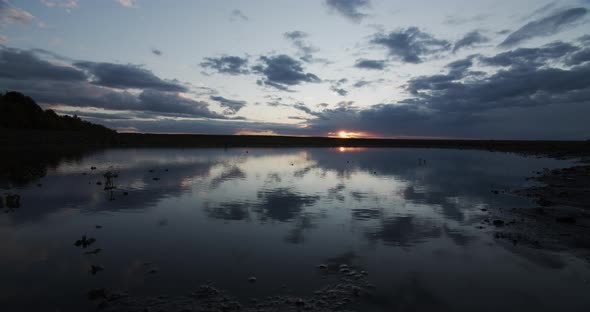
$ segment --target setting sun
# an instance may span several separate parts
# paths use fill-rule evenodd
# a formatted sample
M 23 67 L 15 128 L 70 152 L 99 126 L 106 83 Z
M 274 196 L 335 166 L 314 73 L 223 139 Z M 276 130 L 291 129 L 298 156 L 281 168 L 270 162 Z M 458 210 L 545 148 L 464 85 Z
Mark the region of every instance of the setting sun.
M 339 137 L 342 138 L 350 138 L 351 136 L 351 134 L 345 131 L 339 131 L 338 134 Z
M 362 132 L 355 132 L 351 131 L 341 130 L 340 131 L 328 133 L 330 137 L 345 138 L 360 138 L 369 136 L 366 133 Z

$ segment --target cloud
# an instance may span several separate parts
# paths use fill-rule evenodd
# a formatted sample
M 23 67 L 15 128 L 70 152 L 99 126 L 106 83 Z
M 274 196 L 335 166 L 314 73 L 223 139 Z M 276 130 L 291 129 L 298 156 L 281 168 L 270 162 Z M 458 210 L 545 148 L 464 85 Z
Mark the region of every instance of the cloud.
M 144 90 L 139 96 L 139 105 L 141 110 L 145 110 L 153 112 L 166 113 L 171 113 L 196 117 L 201 117 L 219 119 L 226 119 L 223 115 L 210 111 L 208 107 L 208 103 L 201 101 L 197 101 L 171 93 L 152 90 Z
M 574 65 L 579 65 L 590 61 L 590 48 L 586 48 L 576 52 L 569 56 L 570 57 L 566 60 L 566 64 L 571 66 Z
M 117 3 L 124 7 L 130 8 L 137 7 L 138 7 L 139 3 L 139 0 L 115 0 Z
M 346 96 L 348 93 L 348 91 L 343 88 L 342 89 L 342 85 L 348 82 L 348 79 L 344 78 L 336 81 L 332 81 L 332 83 L 330 87 L 330 90 L 336 93 L 341 96 Z
M 204 60 L 200 65 L 201 67 L 211 69 L 219 73 L 226 74 L 234 75 L 245 74 L 249 73 L 248 67 L 248 59 L 235 56 L 222 56 L 220 57 L 209 57 L 204 59 Z
M 13 80 L 7 80 L 0 78 L 0 83 L 10 90 L 17 90 L 30 96 L 40 103 L 52 105 L 63 105 L 73 107 L 95 108 L 118 111 L 131 111 L 137 114 L 142 114 L 150 118 L 157 118 L 161 116 L 225 119 L 228 118 L 209 110 L 208 103 L 187 98 L 175 93 L 152 90 L 145 90 L 138 94 L 97 86 L 86 82 L 74 81 L 61 81 L 39 80 L 35 79 L 19 81 Z
M 0 0 L 0 26 L 14 24 L 29 25 L 35 17 L 30 13 L 22 9 L 13 6 L 6 0 Z
M 86 79 L 84 72 L 72 67 L 54 64 L 40 58 L 35 52 L 9 48 L 0 48 L 0 77 L 17 80 L 36 79 L 45 79 L 61 81 L 81 81 Z
M 230 21 L 237 21 L 239 20 L 244 21 L 248 21 L 249 19 L 242 11 L 238 9 L 233 9 L 230 15 Z
M 151 50 L 152 54 L 157 55 L 155 56 L 160 56 L 164 53 L 161 50 L 157 49 L 156 50 L 155 48 Z
M 319 49 L 305 42 L 305 40 L 308 36 L 308 34 L 304 32 L 300 31 L 293 31 L 291 32 L 285 32 L 284 37 L 290 41 L 297 48 L 300 59 L 306 62 L 310 62 L 314 61 L 313 54 L 314 53 L 319 51 Z
M 590 45 L 590 35 L 584 35 L 580 37 L 576 40 L 578 41 L 584 45 Z
M 8 41 L 8 37 L 6 36 L 0 35 L 0 43 Z
M 403 62 L 412 63 L 422 63 L 424 57 L 443 51 L 449 50 L 451 45 L 448 41 L 434 38 L 433 36 L 420 30 L 416 27 L 408 27 L 410 28 L 403 29 L 386 34 L 382 33 L 375 34 L 371 40 L 371 44 L 382 46 L 388 49 L 390 56 L 401 59 Z
M 232 115 L 237 113 L 242 108 L 247 105 L 246 101 L 231 100 L 220 96 L 210 96 L 210 99 L 219 103 L 221 107 L 225 108 L 224 113 L 224 114 L 228 115 Z
M 367 8 L 371 5 L 369 0 L 326 0 L 325 2 L 327 6 L 333 10 L 355 22 L 360 22 L 364 18 L 368 16 L 360 11 L 362 9 Z
M 308 34 L 302 31 L 293 31 L 289 32 L 286 32 L 284 33 L 284 37 L 291 40 L 298 40 L 303 39 L 308 37 Z
M 161 118 L 157 120 L 111 120 L 100 122 L 105 125 L 114 128 L 122 128 L 131 127 L 143 132 L 192 133 L 223 134 L 250 133 L 280 133 L 286 135 L 302 135 L 301 128 L 291 124 L 283 124 L 268 122 L 254 122 L 235 120 L 231 120 L 211 119 L 207 120 L 197 119 L 183 119 Z
M 385 79 L 384 79 L 380 78 L 382 79 L 373 80 L 369 80 L 361 79 L 355 82 L 352 86 L 355 88 L 359 88 L 367 86 L 378 83 L 382 83 L 385 82 Z
M 312 110 L 303 103 L 297 103 L 292 106 L 292 107 L 309 115 L 317 117 L 321 119 L 325 118 L 324 117 L 322 113 L 312 111 Z
M 446 73 L 412 78 L 405 87 L 410 96 L 397 102 L 377 104 L 365 109 L 354 108 L 349 105 L 341 105 L 336 108 L 322 111 L 323 119 L 308 119 L 306 130 L 315 133 L 330 133 L 346 125 L 346 129 L 362 131 L 388 136 L 433 136 L 467 138 L 542 139 L 587 139 L 590 127 L 584 117 L 590 112 L 590 61 L 571 62 L 572 56 L 585 52 L 586 47 L 557 42 L 532 49 L 521 49 L 489 56 L 474 55 L 445 65 Z M 496 71 L 481 72 L 473 69 L 480 63 L 484 65 L 503 67 Z M 544 123 L 551 126 L 539 126 Z
M 386 66 L 387 64 L 385 60 L 376 60 L 362 59 L 358 59 L 355 64 L 354 66 L 358 68 L 376 70 L 383 70 Z
M 50 7 L 62 7 L 68 9 L 72 9 L 76 8 L 80 5 L 79 4 L 77 0 L 41 0 L 41 1 L 45 6 Z
M 306 82 L 312 83 L 322 81 L 314 74 L 304 72 L 302 63 L 286 55 L 282 54 L 283 55 L 271 56 L 261 56 L 259 60 L 260 63 L 252 68 L 253 71 L 264 76 L 264 79 L 259 80 L 259 84 L 263 85 L 267 85 L 284 91 L 288 90 L 289 86 L 297 85 Z
M 103 87 L 84 82 L 74 81 L 63 81 L 29 80 L 24 81 L 6 80 L 0 78 L 0 83 L 10 90 L 17 90 L 30 96 L 40 103 L 54 105 L 63 105 L 73 107 L 95 108 L 118 111 L 131 111 L 135 113 L 144 115 L 148 118 L 158 118 L 162 116 L 225 119 L 229 118 L 214 112 L 208 109 L 209 104 L 203 101 L 199 101 L 184 97 L 176 93 L 153 90 L 144 90 L 138 94 Z
M 331 86 L 330 90 L 334 91 L 335 92 L 339 95 L 342 96 L 346 96 L 348 93 L 348 91 L 342 88 L 337 87 L 333 86 Z
M 498 54 L 492 57 L 481 57 L 480 59 L 483 64 L 493 66 L 513 66 L 536 67 L 541 66 L 547 62 L 553 60 L 558 60 L 567 55 L 575 51 L 578 51 L 580 48 L 571 44 L 557 41 L 537 48 L 520 48 Z
M 481 113 L 486 110 L 510 107 L 527 107 L 545 105 L 549 103 L 567 103 L 580 100 L 580 94 L 587 94 L 585 89 L 590 87 L 590 66 L 577 66 L 570 69 L 565 69 L 539 66 L 539 58 L 531 57 L 529 64 L 523 64 L 521 60 L 517 60 L 518 66 L 514 66 L 484 77 L 471 76 L 463 70 L 464 76 L 455 74 L 420 77 L 410 81 L 409 88 L 412 93 L 417 95 L 421 104 L 430 108 L 450 112 L 476 112 Z M 432 83 L 415 83 L 429 78 Z M 447 77 L 436 82 L 431 81 L 439 77 Z M 547 59 L 547 62 L 554 62 L 556 59 Z M 465 78 L 470 79 L 460 81 Z
M 455 43 L 453 48 L 453 52 L 455 52 L 463 48 L 466 48 L 471 47 L 478 44 L 485 43 L 489 41 L 489 38 L 488 38 L 484 36 L 479 32 L 477 31 L 473 31 L 468 33 L 463 37 L 456 42 Z
M 560 11 L 548 16 L 528 23 L 509 35 L 499 46 L 505 48 L 514 46 L 535 37 L 548 36 L 555 34 L 573 26 L 587 14 L 587 9 L 580 7 L 578 8 L 573 8 Z
M 59 108 L 55 109 L 54 107 L 54 111 L 59 114 L 66 115 L 76 115 L 82 118 L 98 119 L 115 120 L 128 120 L 132 119 L 136 117 L 136 115 L 129 113 L 124 113 L 120 112 L 114 113 L 106 113 L 98 112 L 95 110 L 90 111 L 78 109 L 71 109 L 63 110 Z
M 139 89 L 149 89 L 174 92 L 185 92 L 189 89 L 177 81 L 170 81 L 161 79 L 148 70 L 143 68 L 138 65 L 128 64 L 100 63 L 96 62 L 78 62 L 73 65 L 85 70 L 92 75 L 94 84 L 108 87 L 124 89 L 134 88 Z
M 161 116 L 224 119 L 231 119 L 210 110 L 207 102 L 195 100 L 182 95 L 180 92 L 188 91 L 188 89 L 176 82 L 171 82 L 160 79 L 151 72 L 134 65 L 123 65 L 107 63 L 79 62 L 72 65 L 64 63 L 66 59 L 44 50 L 23 50 L 12 48 L 0 47 L 0 84 L 7 90 L 14 90 L 22 92 L 32 97 L 41 104 L 50 105 L 63 105 L 73 107 L 89 107 L 119 111 L 131 111 L 137 114 L 148 114 L 152 119 Z M 127 92 L 128 88 L 139 89 L 139 92 Z M 43 58 L 53 58 L 60 61 L 55 63 Z

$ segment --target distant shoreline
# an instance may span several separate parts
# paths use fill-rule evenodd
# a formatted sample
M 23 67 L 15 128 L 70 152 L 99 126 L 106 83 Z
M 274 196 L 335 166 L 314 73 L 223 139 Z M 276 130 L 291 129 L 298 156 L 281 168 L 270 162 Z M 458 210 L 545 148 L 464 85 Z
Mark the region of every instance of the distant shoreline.
M 359 147 L 376 148 L 381 147 L 416 148 L 472 149 L 546 155 L 556 157 L 570 157 L 590 155 L 590 141 L 512 140 L 470 140 L 438 139 L 385 139 L 310 137 L 242 135 L 169 134 L 133 133 L 118 133 L 110 135 L 104 135 L 73 131 L 27 130 L 0 128 L 0 148 L 33 148 L 56 147 L 181 147 L 212 147 L 225 148 L 246 147 L 250 148 L 263 147 Z

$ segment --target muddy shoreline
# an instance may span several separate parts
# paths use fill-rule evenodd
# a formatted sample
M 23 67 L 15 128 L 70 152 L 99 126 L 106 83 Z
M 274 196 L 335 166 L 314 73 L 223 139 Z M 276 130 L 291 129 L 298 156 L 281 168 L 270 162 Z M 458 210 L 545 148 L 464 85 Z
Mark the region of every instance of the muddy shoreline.
M 564 155 L 562 159 L 577 160 L 573 166 L 550 170 L 546 168 L 536 172 L 525 180 L 532 181 L 535 185 L 527 188 L 507 191 L 512 195 L 524 197 L 531 200 L 531 205 L 527 207 L 519 207 L 490 209 L 488 218 L 482 222 L 493 227 L 495 238 L 514 245 L 522 244 L 532 248 L 558 252 L 567 251 L 580 258 L 590 263 L 590 162 L 586 153 Z M 499 191 L 491 191 L 501 195 Z
M 88 293 L 89 299 L 97 301 L 97 310 L 107 312 L 148 312 L 156 311 L 211 312 L 224 311 L 228 312 L 237 311 L 316 311 L 320 312 L 339 311 L 349 311 L 344 308 L 357 303 L 363 296 L 370 296 L 371 292 L 375 287 L 368 280 L 366 271 L 356 269 L 344 263 L 336 266 L 320 264 L 317 268 L 322 274 L 331 275 L 338 274 L 338 279 L 322 288 L 314 291 L 312 295 L 305 297 L 292 295 L 286 285 L 274 295 L 261 298 L 251 298 L 245 302 L 240 301 L 221 290 L 215 287 L 213 283 L 205 284 L 183 296 L 170 296 L 162 295 L 155 297 L 140 297 L 130 296 L 124 292 L 110 292 L 104 289 L 98 289 L 92 290 Z M 255 283 L 257 279 L 251 278 L 249 283 Z

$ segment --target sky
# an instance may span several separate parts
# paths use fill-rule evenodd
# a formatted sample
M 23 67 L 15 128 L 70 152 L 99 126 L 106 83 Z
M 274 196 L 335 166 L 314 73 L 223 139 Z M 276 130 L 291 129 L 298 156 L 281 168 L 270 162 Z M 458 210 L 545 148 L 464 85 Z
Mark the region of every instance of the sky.
M 84 119 L 124 132 L 235 134 L 270 134 L 308 136 L 464 138 L 483 139 L 590 139 L 590 0 L 549 1 L 529 0 L 418 0 L 410 1 L 378 0 L 266 0 L 262 1 L 132 0 L 0 0 L 0 91 L 19 91 L 61 114 L 75 114 Z

